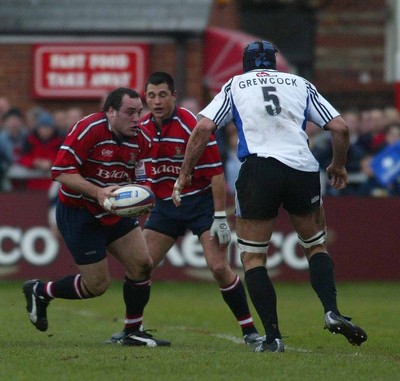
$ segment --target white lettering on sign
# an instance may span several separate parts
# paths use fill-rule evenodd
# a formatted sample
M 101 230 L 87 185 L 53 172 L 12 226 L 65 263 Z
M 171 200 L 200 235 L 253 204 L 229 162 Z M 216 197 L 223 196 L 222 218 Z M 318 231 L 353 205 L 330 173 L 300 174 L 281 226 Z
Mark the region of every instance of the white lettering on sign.
M 42 98 L 56 98 L 71 97 L 92 99 L 103 96 L 104 92 L 119 87 L 135 88 L 140 94 L 143 90 L 149 53 L 147 44 L 100 44 L 96 43 L 82 44 L 38 44 L 34 46 L 33 75 L 33 92 L 35 97 Z
M 51 69 L 84 69 L 86 62 L 86 54 L 51 54 L 49 58 L 49 64 Z
M 91 78 L 90 83 L 90 87 L 129 87 L 130 82 L 131 78 L 131 73 L 94 73 Z
M 52 263 L 57 257 L 59 250 L 59 243 L 48 228 L 37 226 L 30 228 L 25 231 L 20 228 L 8 226 L 0 226 L 0 266 L 7 266 L 14 265 L 22 259 L 35 266 L 46 266 Z M 281 232 L 274 232 L 271 238 L 271 247 L 268 255 L 267 266 L 268 269 L 276 268 L 284 262 L 288 267 L 296 270 L 303 271 L 308 268 L 308 263 L 306 258 L 299 248 L 296 231 L 285 235 Z M 180 267 L 189 266 L 200 269 L 207 268 L 206 262 L 201 245 L 197 237 L 189 232 L 182 238 L 180 245 L 175 244 L 167 254 L 166 259 L 174 266 L 180 268 Z M 239 251 L 236 242 L 236 233 L 232 230 L 232 239 L 228 247 L 229 261 L 233 267 L 242 268 Z M 41 243 L 40 247 L 37 243 Z
M 5 227 L 0 227 L 0 265 L 12 265 L 18 262 L 21 258 L 25 258 L 26 261 L 37 266 L 44 266 L 49 264 L 54 261 L 57 256 L 59 248 L 59 243 L 48 228 L 42 227 L 33 227 L 25 231 L 20 228 L 3 226 Z M 5 241 L 9 241 L 12 243 L 12 247 L 7 251 L 3 249 Z M 38 252 L 37 245 L 38 241 L 42 243 L 43 249 Z
M 76 88 L 82 88 L 86 87 L 86 73 L 79 72 L 73 73 L 61 73 L 49 72 L 47 75 L 48 84 L 50 88 L 57 88 L 57 87 L 61 88 L 65 87 Z
M 129 65 L 129 56 L 125 54 L 91 54 L 89 58 L 89 68 L 94 70 L 99 69 L 103 70 L 106 69 L 127 69 Z

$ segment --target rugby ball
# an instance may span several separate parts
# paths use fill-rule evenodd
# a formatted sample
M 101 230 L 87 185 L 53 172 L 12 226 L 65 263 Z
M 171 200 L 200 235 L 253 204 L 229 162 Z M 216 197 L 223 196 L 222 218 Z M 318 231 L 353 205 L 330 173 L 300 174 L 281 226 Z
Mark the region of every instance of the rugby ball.
M 117 215 L 123 217 L 135 217 L 149 213 L 154 206 L 155 198 L 154 193 L 147 187 L 139 185 L 128 185 L 117 189 L 113 193 L 116 195 L 108 198 L 104 203 L 104 208 L 115 213 Z

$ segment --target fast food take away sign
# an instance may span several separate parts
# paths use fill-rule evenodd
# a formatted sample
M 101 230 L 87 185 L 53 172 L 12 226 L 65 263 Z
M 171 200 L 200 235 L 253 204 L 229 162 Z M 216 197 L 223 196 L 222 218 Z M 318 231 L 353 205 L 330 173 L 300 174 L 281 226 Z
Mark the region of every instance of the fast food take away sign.
M 148 58 L 148 45 L 144 44 L 42 44 L 33 46 L 33 97 L 47 99 L 56 98 L 73 98 L 78 99 L 82 98 L 91 99 L 101 98 L 107 92 L 118 87 L 129 87 L 141 93 L 144 91 L 144 84 L 147 76 Z

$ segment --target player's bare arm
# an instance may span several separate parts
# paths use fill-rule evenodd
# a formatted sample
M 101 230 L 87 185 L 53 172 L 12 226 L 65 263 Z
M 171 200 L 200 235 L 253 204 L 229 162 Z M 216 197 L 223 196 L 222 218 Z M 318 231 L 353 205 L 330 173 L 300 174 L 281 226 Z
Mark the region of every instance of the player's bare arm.
M 211 182 L 213 196 L 214 204 L 214 208 L 215 212 L 225 212 L 226 208 L 226 185 L 225 178 L 224 174 L 220 174 L 212 177 Z
M 339 116 L 330 121 L 326 126 L 326 129 L 331 133 L 332 139 L 333 155 L 331 164 L 327 167 L 326 171 L 328 176 L 331 180 L 331 185 L 336 189 L 343 189 L 346 187 L 348 180 L 347 172 L 345 167 L 347 154 L 349 145 L 349 133 L 348 128 L 344 120 Z
M 176 206 L 180 206 L 180 193 L 182 189 L 190 184 L 191 180 L 190 176 L 193 169 L 203 152 L 209 140 L 211 133 L 215 130 L 216 126 L 212 120 L 204 117 L 198 122 L 191 135 L 187 146 L 184 160 L 181 168 L 179 177 L 175 183 L 172 195 L 173 202 Z
M 55 180 L 65 185 L 69 188 L 75 191 L 88 196 L 97 200 L 100 205 L 103 205 L 105 200 L 112 194 L 113 190 L 117 189 L 119 186 L 111 186 L 103 188 L 97 186 L 91 183 L 85 179 L 79 174 L 68 174 L 64 173 L 59 175 Z

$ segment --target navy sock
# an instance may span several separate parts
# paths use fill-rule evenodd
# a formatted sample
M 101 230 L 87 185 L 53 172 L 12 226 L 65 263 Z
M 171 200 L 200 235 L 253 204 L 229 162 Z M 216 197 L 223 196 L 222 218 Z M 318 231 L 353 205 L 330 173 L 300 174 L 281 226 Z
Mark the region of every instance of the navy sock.
M 242 334 L 245 335 L 257 332 L 250 312 L 245 291 L 245 290 L 239 276 L 237 276 L 232 284 L 226 287 L 220 288 L 221 293 L 224 300 L 229 307 L 236 318 L 242 330 Z
M 76 275 L 70 275 L 58 280 L 49 282 L 39 282 L 35 290 L 35 292 L 38 296 L 42 296 L 48 299 L 56 298 L 69 299 L 84 299 L 89 298 L 94 296 L 92 295 L 85 297 L 82 290 L 81 281 L 81 274 Z
M 329 255 L 324 252 L 313 254 L 309 261 L 309 267 L 310 281 L 313 288 L 317 294 L 323 306 L 325 312 L 332 311 L 335 313 L 340 315 L 337 305 L 337 293 L 335 285 L 334 270 L 333 262 Z
M 125 327 L 125 331 L 135 331 L 139 330 L 140 326 L 142 325 L 144 309 L 148 302 L 150 297 L 151 284 L 151 280 L 149 279 L 142 281 L 135 281 L 125 277 L 125 281 L 123 287 L 123 295 L 126 307 Z

